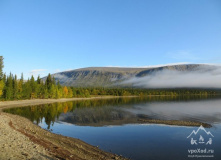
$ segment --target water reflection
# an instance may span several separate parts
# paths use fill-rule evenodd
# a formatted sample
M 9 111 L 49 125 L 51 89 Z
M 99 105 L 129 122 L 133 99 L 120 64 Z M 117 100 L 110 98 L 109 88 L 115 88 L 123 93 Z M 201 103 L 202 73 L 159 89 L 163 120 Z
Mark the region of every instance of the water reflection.
M 59 121 L 73 124 L 81 126 L 99 126 L 118 125 L 131 124 L 142 123 L 145 121 L 140 121 L 141 119 L 148 120 L 152 119 L 163 120 L 176 120 L 185 121 L 202 122 L 212 124 L 221 122 L 221 107 L 218 105 L 221 104 L 221 100 L 217 97 L 172 97 L 157 97 L 135 98 L 128 98 L 93 100 L 77 101 L 61 103 L 48 104 L 36 106 L 24 107 L 18 108 L 14 108 L 3 110 L 6 112 L 23 116 L 38 124 L 44 120 L 47 125 L 48 130 L 53 125 L 55 121 Z M 155 123 L 152 120 L 151 123 Z
M 43 128 L 52 129 L 52 132 L 71 137 L 78 138 L 94 146 L 99 146 L 100 149 L 117 154 L 136 160 L 142 160 L 146 159 L 150 160 L 181 159 L 188 159 L 188 149 L 193 148 L 187 137 L 193 130 L 197 130 L 198 127 L 185 127 L 165 125 L 164 121 L 172 120 L 185 121 L 194 121 L 208 123 L 212 125 L 212 127 L 206 129 L 214 135 L 213 143 L 210 147 L 215 150 L 215 152 L 213 160 L 221 160 L 221 154 L 219 151 L 221 147 L 221 105 L 221 99 L 218 97 L 198 97 L 158 97 L 114 99 L 78 101 L 62 103 L 58 103 L 36 106 L 17 108 L 11 108 L 4 111 L 20 115 L 26 117 Z M 158 120 L 158 125 L 150 124 L 144 124 L 138 119 L 151 120 Z

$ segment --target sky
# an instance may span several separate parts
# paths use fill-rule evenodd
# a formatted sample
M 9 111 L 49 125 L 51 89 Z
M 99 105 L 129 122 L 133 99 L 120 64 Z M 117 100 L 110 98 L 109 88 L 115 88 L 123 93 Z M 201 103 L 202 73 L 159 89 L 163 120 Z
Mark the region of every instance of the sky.
M 163 64 L 198 63 L 221 64 L 221 0 L 18 0 L 0 0 L 0 53 L 4 58 L 4 71 L 7 75 L 11 72 L 19 77 L 22 72 L 26 79 L 32 75 L 44 77 L 49 73 L 54 73 L 79 68 L 101 66 L 136 67 L 159 65 Z

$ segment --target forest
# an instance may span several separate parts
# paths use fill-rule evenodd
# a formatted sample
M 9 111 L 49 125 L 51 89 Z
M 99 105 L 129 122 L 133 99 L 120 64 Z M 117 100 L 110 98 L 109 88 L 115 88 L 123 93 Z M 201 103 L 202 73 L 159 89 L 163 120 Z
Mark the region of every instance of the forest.
M 80 88 L 64 86 L 60 85 L 59 81 L 56 81 L 54 77 L 50 73 L 44 82 L 39 75 L 36 80 L 33 75 L 29 80 L 24 80 L 23 75 L 18 79 L 17 75 L 13 75 L 11 72 L 9 75 L 3 74 L 3 58 L 4 57 L 0 56 L 0 100 L 10 100 L 33 99 L 44 99 L 53 98 L 57 99 L 61 98 L 84 97 L 99 96 L 103 95 L 118 96 L 139 96 L 164 95 L 172 96 L 189 95 L 215 95 L 220 94 L 220 90 L 208 89 L 185 89 L 187 88 L 179 89 L 150 89 L 128 88 Z

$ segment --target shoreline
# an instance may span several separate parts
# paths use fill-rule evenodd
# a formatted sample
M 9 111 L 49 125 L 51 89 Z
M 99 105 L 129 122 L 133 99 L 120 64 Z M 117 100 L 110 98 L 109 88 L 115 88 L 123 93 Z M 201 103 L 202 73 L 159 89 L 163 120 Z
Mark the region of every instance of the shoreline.
M 84 97 L 78 98 L 69 98 L 51 99 L 34 99 L 20 100 L 4 101 L 0 101 L 0 111 L 1 113 L 3 109 L 8 108 L 19 107 L 23 107 L 37 105 L 47 104 L 61 102 L 75 101 L 86 100 L 102 99 L 106 99 L 123 98 L 129 98 L 142 97 L 142 96 L 133 95 L 129 96 L 109 96 L 103 95 L 101 96 L 93 96 L 88 98 Z M 171 95 L 149 95 L 144 97 L 178 97 L 182 95 L 179 95 L 173 96 Z M 221 95 L 210 95 L 213 96 L 221 96 Z M 190 96 L 195 96 L 195 95 L 187 95 Z M 196 95 L 197 96 L 199 96 L 200 95 Z M 204 96 L 206 95 L 201 95 Z
M 82 100 L 103 99 L 116 98 L 120 98 L 120 96 L 99 96 L 101 97 L 81 98 L 74 98 L 52 99 L 36 99 L 28 100 L 8 101 L 0 102 L 0 135 L 1 133 L 0 145 L 3 148 L 0 148 L 0 159 L 23 160 L 27 159 L 46 160 L 95 160 L 99 159 L 108 160 L 114 159 L 121 160 L 127 160 L 124 157 L 111 153 L 102 150 L 97 147 L 91 145 L 78 139 L 64 136 L 63 135 L 55 134 L 43 129 L 30 121 L 26 118 L 20 116 L 7 113 L 3 112 L 3 109 L 15 107 L 18 107 L 45 104 L 60 102 L 75 101 Z M 130 97 L 136 97 L 134 96 L 127 96 Z
M 51 99 L 34 99 L 28 100 L 6 101 L 0 101 L 0 131 L 1 137 L 0 142 L 0 146 L 4 146 L 0 150 L 0 159 L 13 159 L 17 160 L 24 159 L 57 159 L 59 160 L 64 159 L 69 160 L 98 159 L 118 159 L 127 160 L 124 157 L 111 153 L 100 150 L 99 148 L 86 143 L 76 138 L 66 137 L 62 135 L 55 134 L 43 129 L 29 120 L 23 117 L 3 112 L 3 109 L 9 108 L 30 106 L 37 105 L 55 103 L 59 102 L 78 101 L 85 100 L 104 99 L 127 98 L 140 97 L 138 96 L 94 96 L 96 97 L 84 98 L 73 98 Z M 156 120 L 140 119 L 141 122 L 145 123 L 162 124 L 192 126 L 196 126 L 202 123 L 191 122 L 177 121 L 168 121 Z
M 78 139 L 64 136 L 63 135 L 55 134 L 43 129 L 39 126 L 33 123 L 29 120 L 23 117 L 2 112 L 0 114 L 0 134 L 1 132 L 0 146 L 2 146 L 0 149 L 0 159 L 23 160 L 29 159 L 40 160 L 82 160 L 113 159 L 126 160 L 126 158 L 120 156 L 115 154 L 106 152 L 101 150 L 97 147 L 86 143 Z
M 123 98 L 128 98 L 139 97 L 137 96 L 95 96 L 97 97 L 81 98 L 69 98 L 53 99 L 35 99 L 21 100 L 5 101 L 0 101 L 0 112 L 2 112 L 2 110 L 8 108 L 21 107 L 37 105 L 46 104 L 61 102 L 75 101 L 86 100 L 102 99 L 106 99 Z

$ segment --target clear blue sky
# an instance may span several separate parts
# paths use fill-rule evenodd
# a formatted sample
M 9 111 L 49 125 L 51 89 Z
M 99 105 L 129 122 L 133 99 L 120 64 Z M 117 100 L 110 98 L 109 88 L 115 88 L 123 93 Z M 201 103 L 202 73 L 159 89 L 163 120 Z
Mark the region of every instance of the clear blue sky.
M 175 63 L 183 62 L 198 63 L 210 63 L 221 64 L 221 0 L 0 0 L 0 55 L 3 55 L 5 64 L 4 72 L 8 73 L 10 72 L 20 75 L 22 71 L 27 79 L 31 73 L 44 75 L 48 73 L 91 66 L 116 66 L 133 67 Z

